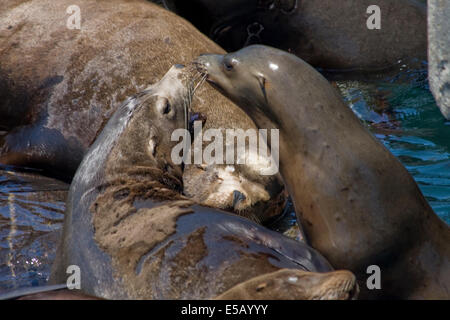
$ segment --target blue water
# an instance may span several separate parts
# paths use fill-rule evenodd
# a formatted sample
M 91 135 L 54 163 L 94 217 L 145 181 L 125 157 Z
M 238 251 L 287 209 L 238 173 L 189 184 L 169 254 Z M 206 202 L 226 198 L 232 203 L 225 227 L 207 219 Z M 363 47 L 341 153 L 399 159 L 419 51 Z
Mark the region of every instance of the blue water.
M 337 84 L 345 100 L 352 109 L 377 138 L 402 162 L 418 183 L 421 190 L 437 214 L 450 225 L 450 122 L 446 122 L 441 114 L 429 89 L 426 70 L 421 71 L 408 72 L 401 78 L 389 78 L 382 81 L 361 82 L 355 81 L 338 81 Z

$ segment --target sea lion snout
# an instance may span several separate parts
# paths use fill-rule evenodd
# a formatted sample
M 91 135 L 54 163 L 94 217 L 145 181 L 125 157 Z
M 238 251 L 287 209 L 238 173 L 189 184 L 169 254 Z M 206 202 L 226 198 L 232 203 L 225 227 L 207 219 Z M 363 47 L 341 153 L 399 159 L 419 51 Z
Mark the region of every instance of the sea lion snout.
M 220 69 L 218 67 L 223 59 L 224 55 L 210 54 L 201 54 L 198 58 L 193 61 L 195 62 L 193 62 L 197 69 L 197 71 L 207 76 L 207 81 L 215 83 L 214 78 L 212 75 L 218 72 L 222 73 Z
M 220 92 L 233 92 L 233 86 L 232 82 L 238 72 L 238 71 L 235 65 L 237 60 L 230 57 L 230 55 L 202 54 L 193 62 L 197 69 L 197 71 L 206 76 L 206 81 L 210 84 Z M 233 101 L 236 97 L 226 96 Z

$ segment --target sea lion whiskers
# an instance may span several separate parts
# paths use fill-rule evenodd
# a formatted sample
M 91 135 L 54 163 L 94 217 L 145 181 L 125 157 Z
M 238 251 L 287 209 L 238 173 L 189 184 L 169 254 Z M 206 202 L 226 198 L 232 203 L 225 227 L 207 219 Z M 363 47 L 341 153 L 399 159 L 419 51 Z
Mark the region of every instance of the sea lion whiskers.
M 188 65 L 187 70 L 189 72 L 195 72 L 191 79 L 190 80 L 187 85 L 188 89 L 186 97 L 184 99 L 184 106 L 185 124 L 185 128 L 188 132 L 189 130 L 189 120 L 188 116 L 191 109 L 192 101 L 192 100 L 197 89 L 206 81 L 207 75 L 202 74 L 198 72 L 196 66 L 191 63 L 191 64 Z
M 192 99 L 195 93 L 195 91 L 197 87 L 195 83 L 199 80 L 198 73 L 194 71 L 196 71 L 195 67 L 193 67 L 191 63 L 186 67 L 186 71 L 189 75 L 190 74 L 194 73 L 190 78 L 187 84 L 187 94 L 185 98 L 185 107 L 189 107 L 189 110 L 192 103 Z M 200 81 L 198 85 L 202 84 L 200 83 Z
M 191 111 L 191 107 L 193 98 L 196 90 L 203 84 L 206 79 L 206 77 L 202 75 L 199 76 L 199 74 L 196 69 L 196 67 L 189 63 L 185 70 L 186 74 L 191 75 L 188 79 L 186 86 L 187 88 L 186 95 L 183 96 L 183 103 L 185 135 L 184 139 L 185 143 L 185 150 L 188 150 L 190 146 L 189 143 L 190 139 L 188 139 L 188 135 L 190 131 L 190 121 L 189 115 Z M 186 162 L 186 159 L 183 159 L 183 162 Z
M 205 65 L 202 63 L 196 60 L 194 60 L 191 64 L 195 67 L 197 72 L 203 75 L 208 75 L 208 71 Z
M 201 78 L 198 80 L 198 78 L 194 79 L 192 83 L 193 86 L 189 87 L 190 89 L 188 94 L 189 100 L 189 109 L 192 103 L 192 99 L 197 89 L 202 85 L 203 85 L 207 78 L 207 75 L 201 75 Z M 196 85 L 195 82 L 198 81 L 198 83 Z M 186 127 L 187 130 L 190 128 Z
M 207 75 L 201 72 L 199 72 L 198 67 L 195 62 L 190 63 L 188 67 L 187 66 L 188 72 L 194 72 L 194 74 L 189 85 L 189 94 L 191 98 L 192 98 L 195 93 L 196 90 L 203 84 L 206 79 Z
M 200 72 L 201 77 L 199 81 L 195 87 L 194 88 L 192 94 L 194 94 L 197 89 L 202 85 L 203 85 L 207 78 L 207 74 L 201 74 Z

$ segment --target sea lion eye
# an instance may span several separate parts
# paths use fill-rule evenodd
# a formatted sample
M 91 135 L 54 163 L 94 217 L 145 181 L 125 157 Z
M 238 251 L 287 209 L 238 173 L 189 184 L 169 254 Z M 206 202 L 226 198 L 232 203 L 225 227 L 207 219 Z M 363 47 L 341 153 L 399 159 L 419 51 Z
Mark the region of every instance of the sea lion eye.
M 171 110 L 171 106 L 169 101 L 167 99 L 166 102 L 163 108 L 162 113 L 164 114 L 168 114 Z
M 170 102 L 167 98 L 163 97 L 159 97 L 157 102 L 156 104 L 156 108 L 160 114 L 164 115 L 168 115 L 172 112 L 172 108 Z
M 229 60 L 225 59 L 223 63 L 225 70 L 230 71 L 233 69 L 233 65 Z

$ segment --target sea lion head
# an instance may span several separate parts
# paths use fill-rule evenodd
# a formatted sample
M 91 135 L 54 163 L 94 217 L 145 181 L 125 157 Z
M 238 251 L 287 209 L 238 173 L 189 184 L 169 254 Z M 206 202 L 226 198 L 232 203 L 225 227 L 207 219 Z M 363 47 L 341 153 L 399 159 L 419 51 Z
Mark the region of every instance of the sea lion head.
M 172 141 L 172 133 L 176 130 L 182 129 L 188 132 L 189 128 L 189 114 L 190 104 L 193 94 L 193 79 L 192 70 L 182 65 L 174 65 L 165 75 L 162 79 L 150 88 L 149 98 L 150 108 L 143 111 L 145 117 L 151 120 L 149 124 L 148 143 L 140 144 L 146 146 L 148 155 L 153 158 L 157 167 L 164 170 L 168 170 L 180 178 L 182 174 L 182 169 L 180 165 L 173 162 L 172 155 L 172 150 L 177 141 Z M 135 127 L 136 135 L 142 134 L 147 130 L 144 128 Z M 145 125 L 145 121 L 138 121 Z
M 258 45 L 254 45 L 242 49 L 236 52 L 223 55 L 209 54 L 204 54 L 197 58 L 195 62 L 199 71 L 207 76 L 207 81 L 222 93 L 238 105 L 253 119 L 260 119 L 264 115 L 274 123 L 278 118 L 269 105 L 271 95 L 277 94 L 273 88 L 275 87 L 280 88 L 289 80 L 284 74 L 289 74 L 291 55 L 280 50 L 265 46 Z M 273 125 L 269 125 L 266 127 L 273 127 Z
M 180 65 L 173 65 L 161 80 L 126 100 L 113 115 L 99 137 L 92 146 L 85 159 L 78 174 L 90 180 L 94 172 L 99 172 L 101 176 L 114 175 L 145 168 L 154 168 L 151 170 L 159 170 L 181 181 L 183 172 L 181 163 L 172 160 L 172 149 L 179 142 L 172 139 L 172 134 L 179 129 L 187 131 L 189 124 L 189 108 L 193 93 L 194 77 L 195 71 L 191 68 Z
M 251 297 L 256 300 L 275 299 L 316 300 L 354 300 L 358 297 L 359 289 L 355 276 L 350 272 L 345 270 L 341 270 L 324 273 L 319 273 L 293 269 L 282 269 L 275 272 L 262 275 L 239 284 L 220 295 L 215 299 L 222 300 L 230 300 L 247 299 Z

